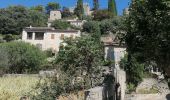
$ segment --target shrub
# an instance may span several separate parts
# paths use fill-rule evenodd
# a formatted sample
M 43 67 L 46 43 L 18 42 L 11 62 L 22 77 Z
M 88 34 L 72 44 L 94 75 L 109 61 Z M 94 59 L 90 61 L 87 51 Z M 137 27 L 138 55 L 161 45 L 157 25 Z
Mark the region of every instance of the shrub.
M 54 23 L 53 21 L 51 26 L 55 28 L 56 29 L 67 29 L 72 26 L 67 22 L 63 21 L 55 20 Z
M 30 72 L 34 72 L 38 70 L 45 60 L 46 57 L 45 56 L 43 52 L 36 47 L 27 43 L 21 42 L 10 42 L 8 43 L 3 43 L 0 45 L 0 49 L 4 48 L 5 49 L 5 53 L 0 52 L 0 54 L 6 56 L 3 54 L 7 53 L 8 54 L 7 58 L 9 65 L 6 65 L 6 67 L 9 67 L 8 72 L 13 73 L 19 73 Z M 4 59 L 3 61 L 5 61 Z
M 127 85 L 127 91 L 125 92 L 130 93 L 131 93 L 135 91 L 136 89 L 135 90 L 135 85 L 131 83 L 130 83 L 128 84 Z

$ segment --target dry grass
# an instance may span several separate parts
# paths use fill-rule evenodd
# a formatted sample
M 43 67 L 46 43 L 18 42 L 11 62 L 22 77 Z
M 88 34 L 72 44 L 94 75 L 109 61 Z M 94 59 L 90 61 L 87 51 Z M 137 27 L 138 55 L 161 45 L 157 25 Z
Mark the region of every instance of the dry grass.
M 21 96 L 22 96 L 31 91 L 36 84 L 39 80 L 39 78 L 38 77 L 28 76 L 20 76 L 16 77 L 11 76 L 7 77 L 0 77 L 0 100 L 19 100 Z
M 139 89 L 138 92 L 140 94 L 155 94 L 159 93 L 159 92 L 158 88 L 154 87 L 149 89 L 147 88 Z

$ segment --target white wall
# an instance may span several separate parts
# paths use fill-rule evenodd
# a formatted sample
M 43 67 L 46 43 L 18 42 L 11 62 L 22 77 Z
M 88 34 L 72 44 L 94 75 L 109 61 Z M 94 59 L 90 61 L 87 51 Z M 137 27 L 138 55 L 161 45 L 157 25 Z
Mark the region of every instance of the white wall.
M 120 62 L 123 57 L 124 59 L 124 57 L 126 53 L 126 48 L 122 47 L 114 47 L 114 58 L 115 64 L 115 68 L 120 69 L 119 62 Z
M 61 19 L 61 12 L 59 11 L 50 11 L 50 16 L 51 17 L 48 19 L 52 21 Z
M 38 40 L 32 39 L 34 40 L 28 40 L 27 37 L 27 32 L 25 31 L 23 31 L 22 36 L 22 40 L 26 42 L 30 43 L 34 45 L 38 44 L 42 44 L 42 50 L 52 49 L 56 51 L 59 51 L 59 48 L 62 41 L 63 43 L 63 40 L 61 38 L 61 34 L 64 34 L 64 37 L 70 37 L 71 35 L 75 36 L 72 38 L 79 37 L 80 37 L 80 31 L 78 32 L 69 32 L 71 33 L 65 32 L 67 33 L 61 32 L 62 33 L 58 32 L 46 32 L 44 35 L 44 40 Z M 51 35 L 54 34 L 55 35 L 54 39 L 51 39 Z M 33 32 L 33 38 L 34 36 L 35 32 L 34 34 Z

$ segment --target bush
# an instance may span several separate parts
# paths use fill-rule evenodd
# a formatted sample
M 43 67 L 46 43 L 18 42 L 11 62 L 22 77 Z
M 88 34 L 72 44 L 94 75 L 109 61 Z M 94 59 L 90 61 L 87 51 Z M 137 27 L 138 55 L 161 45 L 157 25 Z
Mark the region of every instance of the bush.
M 3 66 L 10 69 L 6 70 L 11 73 L 19 73 L 32 72 L 36 72 L 38 70 L 45 60 L 46 57 L 45 56 L 43 52 L 36 47 L 27 43 L 21 42 L 11 42 L 7 43 L 3 43 L 0 45 L 0 49 L 2 50 L 5 49 L 5 53 L 1 52 L 0 51 L 0 55 L 2 55 L 6 57 L 7 57 L 5 61 L 5 59 L 1 60 L 5 62 L 7 60 L 9 65 L 7 65 Z M 7 55 L 4 54 L 6 53 Z
M 94 20 L 100 21 L 106 19 L 110 19 L 114 17 L 114 15 L 106 9 L 102 10 L 99 10 L 94 12 L 93 15 L 94 16 L 93 19 Z
M 125 92 L 130 93 L 131 93 L 135 91 L 136 89 L 134 84 L 130 83 L 128 84 L 127 85 L 127 91 Z
M 67 29 L 71 27 L 71 26 L 68 22 L 56 20 L 54 22 L 53 21 L 51 26 L 55 28 L 56 29 Z
M 49 57 L 53 57 L 54 55 L 53 50 L 51 49 L 49 49 L 45 51 L 46 56 Z

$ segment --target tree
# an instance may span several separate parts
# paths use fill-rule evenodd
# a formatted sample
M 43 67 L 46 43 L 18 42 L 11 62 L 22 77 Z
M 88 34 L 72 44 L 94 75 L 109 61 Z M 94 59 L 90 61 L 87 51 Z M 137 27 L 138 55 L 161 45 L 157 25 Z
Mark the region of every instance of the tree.
M 93 13 L 93 17 L 94 15 L 93 20 L 100 21 L 105 19 L 109 19 L 113 18 L 113 14 L 107 10 L 103 9 L 105 10 L 98 10 L 94 12 Z
M 51 26 L 55 28 L 56 29 L 67 29 L 71 27 L 71 26 L 68 22 L 64 21 L 55 20 L 54 23 L 53 21 Z
M 71 12 L 70 13 L 69 8 L 65 7 L 63 7 L 62 14 L 62 18 L 68 18 L 72 17 L 71 18 L 76 16 L 73 15 L 75 14 Z
M 126 79 L 127 77 L 127 82 L 128 84 L 132 84 L 136 87 L 141 81 L 142 83 L 144 70 L 144 65 L 143 63 L 139 63 L 139 61 L 137 61 L 136 56 L 139 56 L 137 55 L 131 55 L 130 57 L 131 57 L 128 61 L 128 58 L 130 56 L 125 55 L 126 56 L 122 59 L 121 59 L 120 63 L 120 67 L 126 71 L 126 76 L 127 74 Z
M 42 5 L 39 5 L 32 7 L 29 9 L 34 10 L 40 12 L 44 12 L 44 7 Z
M 63 42 L 67 45 L 60 49 L 60 50 L 56 60 L 56 63 L 60 65 L 62 70 L 72 76 L 77 77 L 82 77 L 86 78 L 83 75 L 85 72 L 88 79 L 94 75 L 99 78 L 100 70 L 100 66 L 103 54 L 102 50 L 102 46 L 99 41 L 98 43 L 93 37 L 87 36 L 82 36 L 84 37 L 77 38 L 73 40 L 67 39 Z
M 7 72 L 12 73 L 18 73 L 31 72 L 35 72 L 40 68 L 41 64 L 43 64 L 45 60 L 45 56 L 43 52 L 34 46 L 27 43 L 21 42 L 10 42 L 8 43 L 4 43 L 0 44 L 0 49 L 3 49 L 3 47 L 8 56 L 7 57 L 8 62 L 9 66 L 9 70 L 7 70 Z
M 60 4 L 55 2 L 49 2 L 46 7 L 46 11 L 48 15 L 50 12 L 50 11 L 55 10 L 61 9 L 60 8 Z
M 93 10 L 95 10 L 95 11 L 99 9 L 99 4 L 98 0 L 93 0 L 93 6 L 94 6 Z
M 48 17 L 45 13 L 37 11 L 29 11 L 31 23 L 30 25 L 34 26 L 35 27 L 43 27 L 48 26 L 46 24 L 48 23 L 46 23 L 48 19 Z
M 30 25 L 35 26 L 42 26 L 46 25 L 47 19 L 47 18 L 46 14 L 39 12 L 30 10 L 22 6 L 11 6 L 7 8 L 0 9 L 0 13 L 4 13 L 0 15 L 0 32 L 1 34 L 5 34 L 20 35 L 22 32 L 23 28 L 30 26 Z
M 100 41 L 101 34 L 100 29 L 99 23 L 95 21 L 90 21 L 85 23 L 84 23 L 83 27 L 83 31 L 88 33 L 92 35 L 91 36 L 99 40 Z
M 140 63 L 150 62 L 152 61 L 156 62 L 158 67 L 162 68 L 162 69 L 166 74 L 170 75 L 168 71 L 169 71 L 170 65 L 169 61 L 170 59 L 170 47 L 169 42 L 170 44 L 169 37 L 168 33 L 169 35 L 170 29 L 167 27 L 170 27 L 170 18 L 169 16 L 170 8 L 165 2 L 169 0 L 133 0 L 130 7 L 130 14 L 128 18 L 127 19 L 127 32 L 126 39 L 128 54 L 129 54 L 128 61 L 132 60 L 131 55 L 137 54 L 139 55 L 134 58 Z
M 115 0 L 109 0 L 108 3 L 108 11 L 110 12 L 115 16 L 117 16 L 117 11 L 116 4 Z
M 78 0 L 77 3 L 77 5 L 74 11 L 75 12 L 75 16 L 76 15 L 81 19 L 84 13 L 83 2 L 83 0 Z

